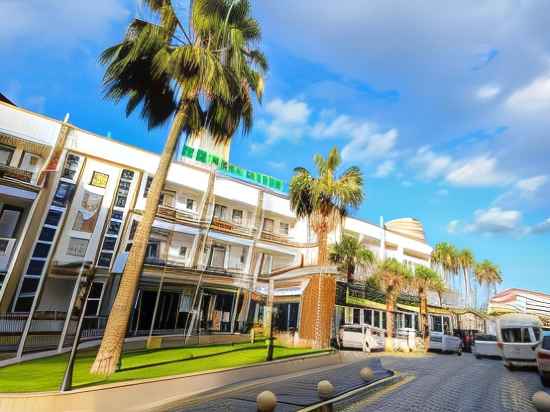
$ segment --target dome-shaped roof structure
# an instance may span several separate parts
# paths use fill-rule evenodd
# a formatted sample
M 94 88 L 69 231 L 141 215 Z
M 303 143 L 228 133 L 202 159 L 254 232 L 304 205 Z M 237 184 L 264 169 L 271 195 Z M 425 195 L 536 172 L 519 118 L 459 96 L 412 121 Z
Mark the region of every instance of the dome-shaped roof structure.
M 389 230 L 420 241 L 426 243 L 425 232 L 422 224 L 419 220 L 412 218 L 399 218 L 401 219 L 396 219 L 386 222 L 385 228 Z

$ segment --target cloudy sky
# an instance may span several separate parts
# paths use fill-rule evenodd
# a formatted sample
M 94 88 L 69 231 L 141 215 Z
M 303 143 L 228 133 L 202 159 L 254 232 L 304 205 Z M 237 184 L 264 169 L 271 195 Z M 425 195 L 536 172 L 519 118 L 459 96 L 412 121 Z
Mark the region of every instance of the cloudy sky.
M 430 242 L 447 241 L 472 249 L 478 259 L 489 258 L 501 266 L 506 280 L 501 287 L 524 287 L 550 292 L 550 64 L 550 33 L 547 28 L 550 3 L 539 1 L 504 1 L 421 2 L 376 0 L 313 1 L 267 0 L 253 2 L 254 13 L 263 26 L 263 47 L 271 63 L 263 105 L 257 108 L 255 126 L 249 137 L 235 137 L 231 157 L 233 162 L 288 180 L 295 165 L 311 167 L 313 154 L 338 146 L 347 165 L 360 165 L 366 177 L 367 199 L 356 216 L 377 222 L 382 214 L 386 220 L 410 215 L 423 221 Z M 120 39 L 129 20 L 144 13 L 135 0 L 97 0 L 88 3 L 68 0 L 1 0 L 0 15 L 9 16 L 0 27 L 0 90 L 19 105 L 61 119 L 67 111 L 75 125 L 159 152 L 165 130 L 148 132 L 139 117 L 124 118 L 123 109 L 101 99 L 102 68 L 96 61 L 101 50 Z M 176 0 L 185 10 L 186 0 Z

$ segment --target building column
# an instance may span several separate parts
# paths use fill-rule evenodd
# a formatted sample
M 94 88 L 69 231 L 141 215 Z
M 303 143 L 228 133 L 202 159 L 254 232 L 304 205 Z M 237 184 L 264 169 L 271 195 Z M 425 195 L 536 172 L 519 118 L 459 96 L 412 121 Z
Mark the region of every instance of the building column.
M 269 337 L 271 333 L 272 323 L 273 312 L 274 284 L 274 280 L 269 280 L 267 303 L 265 308 L 264 329 L 264 336 Z

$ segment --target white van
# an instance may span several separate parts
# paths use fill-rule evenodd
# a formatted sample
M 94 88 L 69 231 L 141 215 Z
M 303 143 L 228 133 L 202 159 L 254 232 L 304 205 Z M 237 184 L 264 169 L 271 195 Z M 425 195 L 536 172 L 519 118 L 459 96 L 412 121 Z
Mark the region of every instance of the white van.
M 384 331 L 380 329 L 371 327 L 372 326 L 364 324 L 362 325 L 343 325 L 340 329 L 338 339 L 339 337 L 339 344 L 340 348 L 351 348 L 360 349 L 366 352 L 369 352 L 373 350 L 383 350 L 385 345 L 385 340 Z
M 461 339 L 453 335 L 452 318 L 446 315 L 429 314 L 429 321 L 430 334 L 429 345 L 429 350 L 434 350 L 444 352 L 454 352 L 461 356 L 462 352 L 462 343 Z
M 523 314 L 510 314 L 501 316 L 497 321 L 497 347 L 499 348 L 504 364 L 507 368 L 511 369 L 517 366 L 536 366 L 536 350 L 541 340 L 542 335 L 541 322 L 536 316 Z

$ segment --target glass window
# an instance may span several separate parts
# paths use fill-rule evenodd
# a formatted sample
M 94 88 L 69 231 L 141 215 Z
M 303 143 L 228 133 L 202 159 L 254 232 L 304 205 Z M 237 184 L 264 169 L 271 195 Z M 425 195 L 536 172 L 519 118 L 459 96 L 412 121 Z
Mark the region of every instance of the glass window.
M 222 205 L 216 204 L 215 203 L 214 212 L 214 217 L 221 219 L 224 219 L 226 214 L 226 207 Z
M 57 226 L 58 225 L 61 218 L 62 212 L 55 210 L 49 210 L 49 211 L 46 218 L 45 223 L 46 224 L 53 226 Z
M 269 218 L 264 218 L 263 227 L 263 231 L 267 232 L 272 233 L 274 229 L 274 220 Z
M 279 231 L 280 233 L 284 235 L 288 235 L 289 233 L 289 224 L 284 222 L 280 222 Z
M 153 180 L 153 177 L 149 176 L 148 175 L 146 182 L 144 192 L 144 197 L 146 198 L 148 195 L 149 190 Z
M 45 261 L 41 260 L 39 260 L 31 259 L 28 266 L 27 271 L 27 275 L 38 276 L 40 276 L 45 265 Z
M 130 182 L 124 181 L 120 181 L 118 186 L 116 199 L 115 204 L 118 207 L 125 207 L 127 200 L 129 192 L 130 186 Z
M 103 267 L 109 267 L 113 256 L 111 252 L 102 252 L 99 257 L 97 265 Z
M 541 336 L 541 332 L 540 328 L 533 328 L 533 332 L 535 339 L 535 341 L 539 341 Z
M 45 227 L 43 227 L 39 237 L 39 240 L 44 241 L 49 241 L 49 242 L 53 241 L 53 239 L 55 235 L 56 230 L 51 228 Z
M 360 309 L 356 308 L 354 308 L 353 311 L 353 324 L 360 324 Z
M 129 239 L 131 240 L 133 239 L 139 223 L 137 220 L 133 220 L 131 226 L 129 235 Z
M 113 237 L 105 237 L 104 240 L 102 249 L 111 251 L 115 249 L 116 241 L 117 239 Z
M 432 331 L 437 332 L 443 332 L 443 328 L 442 317 L 440 316 L 432 316 Z
M 80 157 L 73 154 L 68 154 L 63 171 L 61 177 L 72 180 L 74 180 L 77 171 L 80 158 Z
M 98 316 L 101 301 L 104 284 L 103 282 L 93 282 L 89 293 L 86 307 L 85 316 Z
M 192 199 L 188 199 L 190 198 L 186 199 L 186 209 L 191 210 L 191 211 L 195 209 L 194 205 L 195 201 Z
M 58 186 L 56 190 L 52 204 L 59 207 L 66 207 L 68 203 L 72 198 L 74 191 L 75 185 L 70 183 L 64 182 L 59 182 Z
M 379 328 L 380 326 L 380 312 L 375 310 L 374 313 L 374 326 Z
M 23 209 L 7 205 L 4 206 L 0 213 L 0 237 L 9 238 L 14 238 L 19 221 L 23 213 Z
M 119 211 L 113 211 L 111 217 L 112 219 L 121 220 L 123 219 L 123 212 Z
M 48 244 L 37 242 L 34 249 L 33 254 L 32 256 L 38 258 L 46 258 L 48 255 L 49 251 L 51 247 L 51 244 Z
M 33 296 L 29 296 L 27 297 L 19 297 L 16 304 L 15 308 L 15 312 L 29 312 L 31 308 L 33 300 Z
M 503 342 L 511 343 L 515 343 L 523 341 L 522 340 L 522 332 L 521 328 L 503 328 L 501 331 Z
M 542 348 L 546 350 L 550 350 L 550 335 L 548 336 L 544 336 L 542 343 Z
M 134 172 L 130 170 L 125 169 L 122 171 L 122 175 L 121 178 L 123 179 L 132 180 L 134 176 Z
M 444 315 L 443 320 L 444 334 L 449 335 L 453 334 L 451 332 L 450 318 Z
M 531 343 L 531 337 L 529 332 L 529 328 L 522 328 L 522 342 L 525 343 Z
M 151 258 L 157 258 L 159 257 L 160 247 L 160 242 L 149 242 L 147 246 L 146 253 L 146 257 Z
M 187 247 L 185 246 L 180 246 L 179 253 L 180 256 L 186 256 L 187 252 Z
M 243 220 L 243 211 L 241 210 L 234 209 L 232 213 L 232 220 L 233 222 L 238 224 L 242 224 Z
M 364 322 L 367 324 L 372 325 L 372 312 L 370 309 L 366 309 L 365 311 L 364 309 Z
M 67 255 L 79 257 L 83 257 L 86 255 L 86 251 L 89 243 L 89 239 L 83 239 L 79 238 L 71 237 L 67 248 Z
M 121 223 L 116 221 L 110 221 L 109 226 L 107 233 L 109 234 L 116 235 L 119 233 L 120 229 Z
M 26 277 L 28 278 L 24 278 L 21 289 L 20 293 L 34 293 L 36 290 L 38 286 L 39 280 L 39 278 L 32 278 Z
M 14 148 L 8 146 L 0 145 L 0 164 L 3 165 L 9 166 L 10 163 L 14 152 Z

